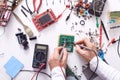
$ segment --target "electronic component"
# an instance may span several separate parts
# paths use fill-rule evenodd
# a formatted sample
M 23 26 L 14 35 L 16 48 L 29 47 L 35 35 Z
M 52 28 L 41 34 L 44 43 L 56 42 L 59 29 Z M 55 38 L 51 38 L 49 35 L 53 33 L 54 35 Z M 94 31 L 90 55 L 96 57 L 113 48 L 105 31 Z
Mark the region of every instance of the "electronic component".
M 80 80 L 82 78 L 78 76 L 77 76 L 67 64 L 66 70 L 66 74 L 67 80 Z
M 62 45 L 66 44 L 67 51 L 69 52 L 73 52 L 73 46 L 74 40 L 74 36 L 70 35 L 60 35 L 59 40 L 59 46 L 64 46 Z
M 44 62 L 45 66 L 43 67 L 45 70 L 46 66 L 47 59 L 48 49 L 48 45 L 42 44 L 35 44 L 35 46 L 33 58 L 33 62 L 32 67 L 35 68 L 39 68 Z
M 16 35 L 18 39 L 19 44 L 22 44 L 25 50 L 29 48 L 27 39 L 26 35 L 21 32 L 22 33 L 17 33 Z
M 38 38 L 35 36 L 31 37 L 30 36 L 29 40 L 36 40 Z
M 81 20 L 80 23 L 81 25 L 85 25 L 85 21 L 83 20 Z
M 19 1 L 22 1 L 20 0 L 0 0 L 0 26 L 6 26 L 9 20 L 14 6 L 18 4 Z
M 100 17 L 102 13 L 106 0 L 93 0 L 90 6 L 88 12 L 89 10 L 89 13 L 98 17 Z
M 49 25 L 55 22 L 57 21 L 55 20 L 57 20 L 55 15 L 52 10 L 53 9 L 48 9 L 48 10 L 34 17 L 32 20 L 34 24 L 38 30 L 39 31 L 40 31 Z

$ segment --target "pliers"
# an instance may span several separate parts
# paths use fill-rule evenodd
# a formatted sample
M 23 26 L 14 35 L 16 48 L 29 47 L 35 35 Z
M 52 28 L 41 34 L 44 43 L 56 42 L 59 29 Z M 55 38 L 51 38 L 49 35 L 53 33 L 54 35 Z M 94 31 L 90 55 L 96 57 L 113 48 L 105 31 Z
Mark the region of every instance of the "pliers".
M 37 15 L 42 3 L 42 0 L 39 1 L 38 7 L 36 7 L 36 5 L 37 1 L 35 0 L 33 0 L 33 4 L 34 10 L 32 14 L 32 17 L 35 17 Z
M 33 2 L 34 12 L 32 13 L 38 13 L 39 10 L 41 6 L 42 2 L 42 0 L 39 1 L 38 7 L 36 7 L 36 0 L 33 0 Z
M 27 0 L 26 1 L 26 5 L 28 9 L 26 9 L 23 5 L 22 7 L 23 9 L 30 13 L 30 16 L 31 14 L 33 18 L 34 17 L 37 15 L 40 8 L 42 4 L 42 0 L 39 0 L 39 3 L 37 8 L 36 5 L 37 1 L 35 0 L 33 0 L 33 3 L 34 11 L 30 11 L 32 10 L 29 8 Z

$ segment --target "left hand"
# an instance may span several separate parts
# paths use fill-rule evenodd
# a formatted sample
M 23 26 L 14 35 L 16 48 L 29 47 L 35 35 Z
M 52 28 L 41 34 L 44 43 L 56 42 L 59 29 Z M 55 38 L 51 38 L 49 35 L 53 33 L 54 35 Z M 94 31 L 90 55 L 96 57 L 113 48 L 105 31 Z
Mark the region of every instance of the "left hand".
M 64 49 L 63 53 L 64 51 L 63 56 L 61 60 L 59 60 L 60 53 L 62 49 L 62 47 L 58 47 L 54 49 L 54 52 L 52 56 L 50 57 L 48 62 L 51 70 L 55 67 L 60 66 L 66 68 L 66 66 L 68 55 L 66 48 L 64 48 Z

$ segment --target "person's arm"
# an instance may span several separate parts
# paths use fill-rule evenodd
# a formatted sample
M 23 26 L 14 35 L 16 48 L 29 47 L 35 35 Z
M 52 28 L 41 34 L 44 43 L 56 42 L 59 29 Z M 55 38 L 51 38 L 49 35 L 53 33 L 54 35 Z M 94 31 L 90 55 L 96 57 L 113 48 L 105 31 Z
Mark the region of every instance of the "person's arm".
M 120 72 L 117 70 L 113 68 L 109 65 L 104 62 L 99 58 L 99 62 L 98 67 L 96 73 L 98 74 L 101 79 L 106 80 L 120 80 Z M 97 59 L 95 56 L 90 62 L 90 69 L 93 71 L 95 71 L 97 60 Z
M 57 47 L 59 48 L 55 48 L 53 55 L 50 57 L 48 62 L 50 67 L 51 72 L 51 76 L 52 80 L 65 80 L 65 75 L 66 77 L 65 73 L 65 71 L 67 60 L 68 54 L 66 49 L 64 47 L 63 51 L 63 55 L 61 60 L 60 57 L 60 53 L 62 49 L 62 47 Z
M 79 55 L 83 57 L 86 61 L 90 63 L 90 68 L 94 73 L 97 64 L 97 58 L 95 53 L 97 52 L 97 51 L 94 45 L 86 38 L 84 39 L 83 39 L 75 43 L 76 47 L 76 50 Z M 104 62 L 99 58 L 98 59 L 99 59 L 98 63 L 98 67 L 96 72 L 99 76 L 100 77 L 102 78 L 100 79 L 107 80 L 120 80 L 120 72 L 117 70 L 113 68 L 109 65 Z M 91 49 L 93 50 L 91 50 L 85 49 L 77 45 L 81 45 L 81 44 Z
M 51 76 L 52 80 L 65 80 L 65 78 L 63 74 L 64 71 L 65 74 L 65 69 L 63 67 L 61 71 L 61 68 L 59 66 L 54 68 L 53 68 L 51 72 Z M 63 72 L 62 71 L 63 69 Z

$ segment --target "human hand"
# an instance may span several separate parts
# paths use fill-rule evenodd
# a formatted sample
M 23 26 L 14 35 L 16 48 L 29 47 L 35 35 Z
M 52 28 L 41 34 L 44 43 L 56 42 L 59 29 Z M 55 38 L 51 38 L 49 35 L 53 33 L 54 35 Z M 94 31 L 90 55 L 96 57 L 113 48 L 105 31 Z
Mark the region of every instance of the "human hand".
M 92 61 L 92 58 L 96 56 L 95 51 L 96 53 L 96 47 L 90 42 L 88 38 L 83 38 L 85 39 L 79 40 L 79 41 L 75 43 L 76 47 L 76 52 L 80 55 L 86 60 L 87 60 L 88 63 L 91 59 Z M 91 49 L 93 50 L 84 49 L 79 46 L 79 44 L 81 44 Z
M 66 66 L 68 55 L 66 48 L 65 48 L 63 49 L 64 48 L 62 47 L 58 47 L 54 49 L 54 52 L 52 56 L 50 57 L 48 62 L 51 70 L 55 67 L 60 66 L 66 68 Z M 59 60 L 60 52 L 61 52 L 62 48 L 63 50 L 63 55 L 61 60 Z

